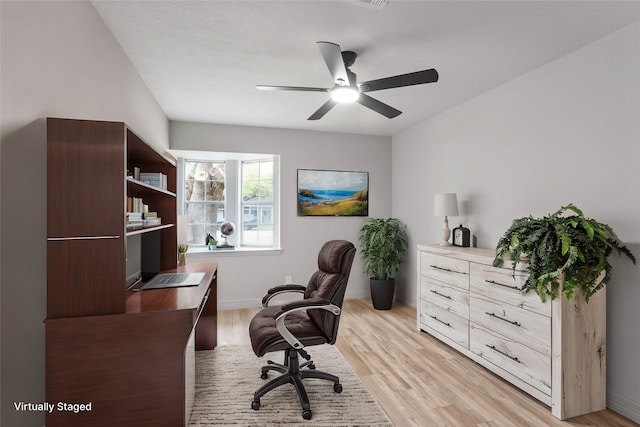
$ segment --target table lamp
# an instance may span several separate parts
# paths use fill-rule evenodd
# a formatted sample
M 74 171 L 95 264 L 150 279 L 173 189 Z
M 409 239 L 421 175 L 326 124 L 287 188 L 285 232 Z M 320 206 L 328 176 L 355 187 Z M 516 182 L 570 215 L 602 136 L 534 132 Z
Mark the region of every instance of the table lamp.
M 444 221 L 442 231 L 442 240 L 439 245 L 446 246 L 452 245 L 449 241 L 450 231 L 448 224 L 448 216 L 458 216 L 458 211 L 457 198 L 455 193 L 443 193 L 441 194 L 436 194 L 434 204 L 434 216 L 444 216 Z

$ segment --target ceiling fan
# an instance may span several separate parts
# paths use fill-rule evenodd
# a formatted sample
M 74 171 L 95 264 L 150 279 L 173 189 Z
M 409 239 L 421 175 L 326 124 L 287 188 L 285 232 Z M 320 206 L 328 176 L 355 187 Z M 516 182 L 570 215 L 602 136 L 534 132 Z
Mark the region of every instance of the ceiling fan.
M 307 120 L 319 120 L 338 103 L 356 102 L 381 114 L 388 118 L 394 118 L 401 114 L 402 112 L 365 94 L 367 92 L 414 85 L 436 82 L 438 81 L 438 72 L 434 69 L 420 71 L 358 83 L 355 74 L 350 69 L 356 60 L 357 54 L 351 51 L 342 51 L 338 44 L 318 40 L 317 44 L 333 78 L 335 86 L 331 88 L 324 88 L 289 86 L 259 85 L 255 87 L 260 90 L 274 90 L 297 91 L 330 92 L 330 99 L 311 115 Z

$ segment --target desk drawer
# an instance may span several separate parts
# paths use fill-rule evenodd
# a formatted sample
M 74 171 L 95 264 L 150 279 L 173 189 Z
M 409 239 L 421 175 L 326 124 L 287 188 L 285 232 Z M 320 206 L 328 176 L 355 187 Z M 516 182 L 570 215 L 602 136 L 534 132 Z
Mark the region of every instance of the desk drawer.
M 468 320 L 441 308 L 427 301 L 422 300 L 421 304 L 422 308 L 421 317 L 421 324 L 436 331 L 465 348 L 469 348 L 469 328 Z
M 513 271 L 509 269 L 499 268 L 475 263 L 471 263 L 470 270 L 470 290 L 474 292 L 496 300 L 550 317 L 551 315 L 551 305 L 549 302 L 543 303 L 535 292 L 522 293 L 521 289 L 527 277 L 526 273 L 521 271 L 516 271 L 515 279 L 513 276 Z
M 472 293 L 470 299 L 470 321 L 506 337 L 510 340 L 520 343 L 550 357 L 551 353 L 551 318 L 514 306 L 483 296 Z
M 518 342 L 505 337 L 475 323 L 470 323 L 470 350 L 474 353 L 501 369 L 513 375 L 547 395 L 551 396 L 551 357 L 542 354 Z
M 465 319 L 469 319 L 469 292 L 451 284 L 427 277 L 421 276 L 421 296 L 422 300 L 433 304 L 452 313 L 456 314 Z
M 436 255 L 429 253 L 421 253 L 421 275 L 456 286 L 465 290 L 469 290 L 469 262 L 452 258 Z

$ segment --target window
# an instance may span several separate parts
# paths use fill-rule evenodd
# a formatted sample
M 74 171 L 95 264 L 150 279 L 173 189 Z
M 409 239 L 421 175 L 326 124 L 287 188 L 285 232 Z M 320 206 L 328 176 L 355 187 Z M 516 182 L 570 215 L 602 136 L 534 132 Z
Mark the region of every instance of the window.
M 273 245 L 273 159 L 261 159 L 242 162 L 242 196 L 241 200 L 242 218 L 242 246 L 268 247 Z
M 237 249 L 270 249 L 279 248 L 279 156 L 230 153 L 189 152 L 189 159 L 178 158 L 178 174 L 182 181 L 178 183 L 178 204 L 185 226 L 180 240 L 185 241 L 192 247 L 205 247 L 207 235 L 211 235 L 221 244 L 224 238 L 220 231 L 221 225 L 228 220 L 235 225 L 235 232 L 228 237 L 228 242 Z

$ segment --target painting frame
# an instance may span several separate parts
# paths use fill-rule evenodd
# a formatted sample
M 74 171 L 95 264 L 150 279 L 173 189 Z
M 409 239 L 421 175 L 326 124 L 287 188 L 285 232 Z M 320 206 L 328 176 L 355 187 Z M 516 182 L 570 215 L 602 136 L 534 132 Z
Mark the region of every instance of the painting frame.
M 298 216 L 315 216 L 334 217 L 339 216 L 348 217 L 355 216 L 364 217 L 368 216 L 369 173 L 364 171 L 355 171 L 320 169 L 297 169 L 297 192 L 296 203 Z

